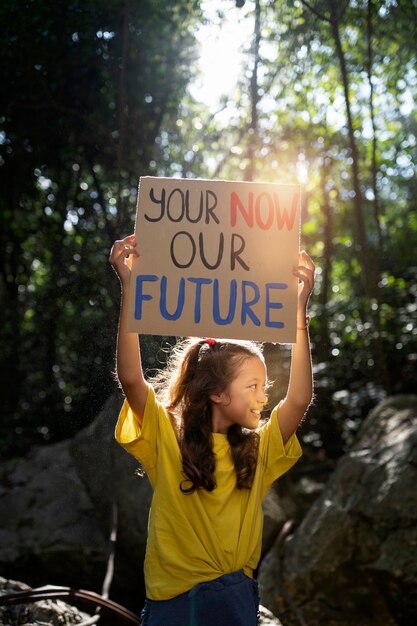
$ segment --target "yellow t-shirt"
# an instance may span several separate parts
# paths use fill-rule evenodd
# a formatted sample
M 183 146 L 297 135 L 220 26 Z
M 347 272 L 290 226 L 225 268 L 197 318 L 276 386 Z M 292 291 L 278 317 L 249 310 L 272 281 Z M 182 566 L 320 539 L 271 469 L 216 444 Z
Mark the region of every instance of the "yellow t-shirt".
M 166 600 L 185 592 L 198 583 L 211 581 L 224 574 L 243 569 L 250 577 L 260 558 L 263 518 L 261 503 L 272 482 L 285 472 L 301 457 L 301 448 L 294 434 L 284 447 L 277 419 L 278 406 L 273 410 L 270 420 L 259 429 L 260 439 L 258 463 L 251 489 L 236 489 L 234 467 L 226 434 L 213 433 L 214 451 L 216 455 L 216 487 L 211 493 L 201 488 L 190 495 L 183 494 L 178 486 L 183 479 L 181 455 L 173 426 L 165 409 L 156 399 L 153 390 L 150 386 L 141 429 L 126 399 L 121 410 L 116 428 L 116 440 L 131 454 L 138 459 L 146 471 L 154 491 L 149 518 L 147 547 L 144 567 L 147 598 L 154 600 Z

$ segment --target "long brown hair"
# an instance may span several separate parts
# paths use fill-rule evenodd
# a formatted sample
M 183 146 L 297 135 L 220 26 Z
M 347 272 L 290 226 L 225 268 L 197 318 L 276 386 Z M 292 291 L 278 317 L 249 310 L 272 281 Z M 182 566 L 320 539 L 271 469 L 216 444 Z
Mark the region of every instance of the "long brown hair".
M 176 345 L 165 369 L 158 374 L 152 381 L 161 400 L 170 414 L 176 427 L 181 452 L 184 478 L 180 485 L 181 492 L 192 493 L 200 487 L 210 491 L 216 488 L 215 474 L 216 460 L 213 448 L 210 395 L 223 392 L 236 376 L 238 367 L 247 359 L 255 356 L 263 360 L 261 347 L 256 343 L 245 341 L 187 339 Z M 256 432 L 243 429 L 237 423 L 228 428 L 227 435 L 236 472 L 236 485 L 239 489 L 250 488 L 256 468 L 259 443 L 259 436 Z

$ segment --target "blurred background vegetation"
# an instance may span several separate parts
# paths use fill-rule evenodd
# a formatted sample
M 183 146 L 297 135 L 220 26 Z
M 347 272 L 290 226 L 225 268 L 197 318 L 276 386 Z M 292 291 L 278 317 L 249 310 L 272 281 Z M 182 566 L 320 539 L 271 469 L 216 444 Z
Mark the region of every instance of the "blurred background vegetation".
M 304 445 L 320 457 L 335 458 L 349 446 L 366 412 L 384 395 L 415 391 L 417 351 L 417 264 L 416 157 L 417 115 L 415 105 L 417 77 L 416 48 L 417 0 L 227 0 L 203 3 L 196 0 L 42 0 L 4 0 L 0 3 L 2 76 L 0 100 L 0 383 L 1 405 L 0 446 L 3 457 L 25 453 L 31 445 L 56 441 L 70 436 L 89 423 L 116 387 L 113 376 L 120 285 L 106 260 L 113 241 L 133 231 L 138 177 L 142 175 L 197 177 L 299 183 L 305 184 L 302 243 L 317 263 L 317 290 L 311 304 L 317 402 L 303 431 Z M 232 20 L 249 34 L 241 44 L 242 65 L 238 83 L 212 107 L 195 95 L 199 76 L 199 35 L 201 27 L 220 29 Z M 144 339 L 145 363 L 151 368 L 157 363 L 165 338 L 149 336 Z M 213 46 L 211 64 L 221 78 L 229 62 Z

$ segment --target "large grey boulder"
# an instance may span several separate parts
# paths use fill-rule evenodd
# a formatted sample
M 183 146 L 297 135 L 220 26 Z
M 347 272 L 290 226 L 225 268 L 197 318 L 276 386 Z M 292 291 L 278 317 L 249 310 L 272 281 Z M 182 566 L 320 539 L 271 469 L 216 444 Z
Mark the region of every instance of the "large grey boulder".
M 379 404 L 368 416 L 358 437 L 358 442 L 349 453 L 342 458 L 323 493 L 314 503 L 295 533 L 286 541 L 280 536 L 260 566 L 261 601 L 284 621 L 287 626 L 298 626 L 303 619 L 310 626 L 382 626 L 415 626 L 417 610 L 417 396 L 392 396 Z
M 80 587 L 100 593 L 110 552 L 110 536 L 113 524 L 114 512 L 117 511 L 117 534 L 114 577 L 111 596 L 116 601 L 139 610 L 143 600 L 143 580 L 142 567 L 146 542 L 148 513 L 151 495 L 150 483 L 134 474 L 138 464 L 114 441 L 113 433 L 121 402 L 119 394 L 110 397 L 96 420 L 72 440 L 34 449 L 23 459 L 9 461 L 0 465 L 0 571 L 4 576 L 28 581 L 33 587 L 48 584 Z M 132 597 L 136 606 L 132 607 Z

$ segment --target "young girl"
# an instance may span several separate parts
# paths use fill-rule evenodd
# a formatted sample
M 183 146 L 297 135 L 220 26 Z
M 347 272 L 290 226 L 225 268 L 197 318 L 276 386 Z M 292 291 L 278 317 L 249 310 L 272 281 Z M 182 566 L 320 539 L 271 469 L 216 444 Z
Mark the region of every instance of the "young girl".
M 259 596 L 253 574 L 260 558 L 263 520 L 261 504 L 270 485 L 294 464 L 301 455 L 300 446 L 294 434 L 312 399 L 312 373 L 308 329 L 307 303 L 314 284 L 314 265 L 306 252 L 300 252 L 300 265 L 293 270 L 299 281 L 296 343 L 293 348 L 289 385 L 285 399 L 273 410 L 269 420 L 260 426 L 261 413 L 266 403 L 267 372 L 260 347 L 252 342 L 208 339 L 189 339 L 175 348 L 166 370 L 154 380 L 156 390 L 164 394 L 157 399 L 154 388 L 146 382 L 142 371 L 138 337 L 126 332 L 127 306 L 132 258 L 138 256 L 135 237 L 129 236 L 113 245 L 109 259 L 121 281 L 122 299 L 117 348 L 117 374 L 126 397 L 116 428 L 116 439 L 126 450 L 137 458 L 146 471 L 154 492 L 150 513 L 145 564 L 146 603 L 142 615 L 142 626 L 255 626 L 258 620 Z

